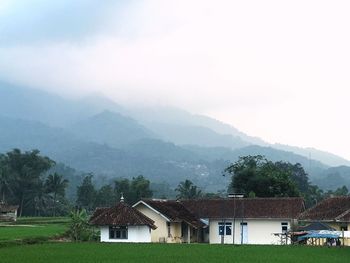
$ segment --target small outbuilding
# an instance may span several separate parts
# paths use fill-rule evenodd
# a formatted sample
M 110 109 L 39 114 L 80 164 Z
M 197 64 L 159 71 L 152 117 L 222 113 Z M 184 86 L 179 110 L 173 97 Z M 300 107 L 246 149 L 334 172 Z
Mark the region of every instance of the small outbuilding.
M 146 243 L 151 242 L 151 229 L 156 229 L 156 226 L 154 225 L 154 221 L 149 218 L 137 210 L 131 207 L 122 201 L 115 206 L 107 208 L 96 208 L 96 209 L 90 220 L 90 224 L 98 226 L 100 229 L 100 242 L 123 242 Z
M 18 206 L 8 205 L 5 202 L 1 201 L 0 202 L 0 222 L 3 221 L 16 221 L 17 217 L 17 214 Z

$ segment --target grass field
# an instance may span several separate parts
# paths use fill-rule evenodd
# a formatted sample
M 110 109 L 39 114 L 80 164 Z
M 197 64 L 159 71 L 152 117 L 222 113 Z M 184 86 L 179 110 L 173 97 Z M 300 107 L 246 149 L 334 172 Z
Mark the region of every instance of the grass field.
M 189 262 L 193 263 L 198 262 L 236 262 L 243 263 L 247 262 L 257 263 L 261 262 L 272 263 L 298 262 L 309 263 L 309 262 L 326 263 L 348 262 L 350 258 L 350 248 L 344 248 L 311 247 L 297 246 L 245 246 L 194 244 L 187 245 L 183 244 L 119 244 L 97 243 L 47 243 L 47 244 L 15 246 L 2 248 L 0 249 L 1 263 L 26 262 L 43 262 L 47 263 L 64 262 L 87 262 L 150 262 L 154 263 L 159 262 Z
M 65 225 L 53 224 L 47 224 L 49 225 L 44 225 L 24 226 L 20 226 L 0 227 L 0 241 L 11 240 L 15 240 L 27 238 L 38 237 L 49 237 L 62 234 L 66 231 L 66 227 Z
M 25 218 L 20 218 L 14 223 L 2 223 L 0 226 L 0 242 L 16 240 L 19 240 L 27 238 L 46 237 L 50 237 L 60 235 L 64 233 L 67 229 L 68 218 L 63 218 L 59 217 L 53 218 L 45 218 L 41 217 L 33 218 L 23 217 Z

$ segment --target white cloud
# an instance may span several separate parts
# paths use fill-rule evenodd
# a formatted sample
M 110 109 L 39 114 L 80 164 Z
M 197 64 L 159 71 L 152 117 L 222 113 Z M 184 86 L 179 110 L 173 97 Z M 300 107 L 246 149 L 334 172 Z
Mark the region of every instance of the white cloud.
M 317 147 L 350 157 L 347 135 L 350 131 L 350 124 L 346 122 L 346 113 L 350 111 L 348 104 L 350 80 L 348 73 L 350 69 L 350 35 L 346 34 L 350 19 L 347 12 L 350 6 L 347 1 L 189 1 L 134 1 L 122 8 L 111 9 L 105 18 L 95 17 L 99 30 L 87 33 L 83 38 L 54 38 L 55 42 L 28 43 L 24 42 L 0 48 L 0 76 L 6 79 L 66 93 L 80 94 L 99 90 L 123 103 L 144 104 L 167 104 L 180 106 L 196 112 L 203 112 L 227 121 L 253 135 L 260 136 L 271 141 Z

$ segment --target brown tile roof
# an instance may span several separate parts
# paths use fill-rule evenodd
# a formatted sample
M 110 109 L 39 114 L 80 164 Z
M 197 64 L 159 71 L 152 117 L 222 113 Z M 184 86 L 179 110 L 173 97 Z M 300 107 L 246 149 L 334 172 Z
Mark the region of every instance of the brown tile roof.
M 204 226 L 204 224 L 192 213 L 179 201 L 173 200 L 157 200 L 143 199 L 145 200 L 141 200 L 162 214 L 166 217 L 171 221 L 176 222 L 185 222 L 190 225 L 196 228 Z
M 329 221 L 339 221 L 350 222 L 350 196 L 340 196 L 338 197 L 334 197 L 326 199 L 322 201 L 313 207 L 304 212 L 300 217 L 301 220 L 306 220 L 306 221 L 310 220 Z
M 0 202 L 0 212 L 15 212 L 18 208 L 19 206 L 8 205 L 4 203 Z
M 304 210 L 304 203 L 302 198 L 237 198 L 235 199 L 215 199 L 185 200 L 181 201 L 187 209 L 194 213 L 199 218 L 217 218 L 215 219 L 224 218 L 253 218 L 251 219 L 267 218 L 296 219 Z
M 96 209 L 90 219 L 90 224 L 97 225 L 101 225 L 126 226 L 147 225 L 151 227 L 152 229 L 156 229 L 156 226 L 154 225 L 154 221 L 149 218 L 137 210 L 129 206 L 125 202 L 120 202 L 115 206 L 108 208 L 96 208 Z

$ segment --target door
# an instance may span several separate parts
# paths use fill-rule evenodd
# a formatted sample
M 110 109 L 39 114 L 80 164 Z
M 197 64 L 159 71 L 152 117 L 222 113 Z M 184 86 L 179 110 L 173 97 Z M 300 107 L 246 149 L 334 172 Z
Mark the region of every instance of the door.
M 241 222 L 241 244 L 248 244 L 248 224 L 245 222 Z

